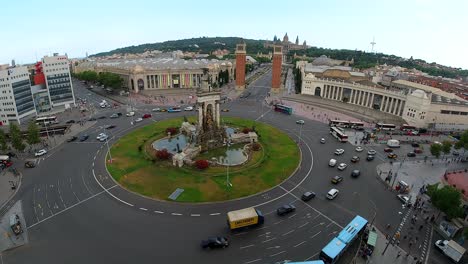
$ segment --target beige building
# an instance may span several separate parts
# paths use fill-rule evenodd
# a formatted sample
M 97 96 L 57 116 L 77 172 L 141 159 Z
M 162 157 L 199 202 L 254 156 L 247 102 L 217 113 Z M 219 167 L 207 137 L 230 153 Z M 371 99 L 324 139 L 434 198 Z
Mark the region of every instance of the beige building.
M 196 60 L 188 60 L 180 59 L 170 54 L 161 54 L 161 56 L 154 58 L 128 59 L 87 61 L 80 64 L 75 68 L 76 72 L 81 72 L 86 70 L 90 70 L 98 72 L 109 72 L 119 74 L 124 80 L 124 88 L 128 88 L 129 90 L 137 93 L 142 90 L 168 89 L 179 88 L 199 88 L 201 85 L 201 80 L 204 70 L 208 70 L 212 83 L 219 82 L 219 73 L 222 71 L 228 71 L 229 75 L 229 81 L 233 80 L 233 65 L 230 61 L 208 60 L 204 59 Z

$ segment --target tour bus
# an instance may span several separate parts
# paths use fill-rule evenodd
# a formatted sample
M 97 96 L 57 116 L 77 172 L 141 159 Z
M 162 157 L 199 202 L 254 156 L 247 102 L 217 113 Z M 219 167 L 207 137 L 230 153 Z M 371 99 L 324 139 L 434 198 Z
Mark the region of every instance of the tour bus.
M 332 264 L 336 263 L 340 257 L 352 243 L 355 240 L 364 232 L 367 225 L 368 221 L 361 216 L 357 215 L 344 229 L 323 248 L 318 257 L 327 264 Z
M 418 129 L 414 126 L 412 126 L 405 124 L 401 126 L 400 129 L 402 131 L 410 131 Z
M 377 123 L 376 126 L 377 129 L 384 130 L 392 131 L 395 130 L 396 126 L 397 125 L 391 124 Z
M 40 117 L 36 119 L 36 124 L 39 125 L 44 126 L 54 124 L 58 124 L 59 122 L 57 120 L 56 116 L 49 116 L 47 117 Z
M 293 108 L 285 105 L 279 104 L 275 104 L 274 109 L 275 111 L 284 113 L 290 115 L 293 113 Z
M 335 127 L 332 126 L 330 129 L 330 133 L 341 142 L 346 142 L 348 141 L 348 137 L 342 129 Z
M 350 123 L 350 127 L 356 130 L 363 130 L 364 128 L 364 124 L 363 122 L 355 121 L 351 121 Z
M 329 122 L 329 126 L 332 127 L 332 126 L 341 127 L 348 127 L 350 126 L 350 122 L 349 121 L 337 120 L 330 120 Z

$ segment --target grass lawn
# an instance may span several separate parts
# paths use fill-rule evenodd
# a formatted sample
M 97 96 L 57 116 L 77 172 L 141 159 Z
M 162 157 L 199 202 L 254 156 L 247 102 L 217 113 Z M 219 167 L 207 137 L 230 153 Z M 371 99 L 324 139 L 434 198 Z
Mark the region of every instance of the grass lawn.
M 155 140 L 166 136 L 165 129 L 169 127 L 180 127 L 183 118 L 176 118 L 154 123 L 138 129 L 123 137 L 111 147 L 113 163 L 107 165 L 108 170 L 116 181 L 129 190 L 157 199 L 166 200 L 170 194 L 178 188 L 186 190 L 178 197 L 177 201 L 184 202 L 196 202 L 219 201 L 233 199 L 254 194 L 275 186 L 288 177 L 296 168 L 300 160 L 300 156 L 298 148 L 294 141 L 279 130 L 269 125 L 251 120 L 236 118 L 223 118 L 223 122 L 228 126 L 241 128 L 255 126 L 262 147 L 260 151 L 252 152 L 252 157 L 243 166 L 234 166 L 229 168 L 229 175 L 232 187 L 226 187 L 226 166 L 214 166 L 202 171 L 186 165 L 181 168 L 172 166 L 172 161 L 154 161 L 146 151 Z M 199 157 L 212 157 L 218 150 L 205 154 Z M 194 118 L 189 118 L 189 121 L 194 121 Z

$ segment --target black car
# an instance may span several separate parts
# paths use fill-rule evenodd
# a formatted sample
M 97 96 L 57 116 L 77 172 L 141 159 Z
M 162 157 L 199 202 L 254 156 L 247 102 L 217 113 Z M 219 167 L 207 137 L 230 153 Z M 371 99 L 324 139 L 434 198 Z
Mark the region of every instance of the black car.
M 8 152 L 7 155 L 11 158 L 16 157 L 16 154 L 12 152 Z
M 368 155 L 366 159 L 368 160 L 366 161 L 370 161 L 374 160 L 375 156 L 373 155 Z
M 308 191 L 304 193 L 301 198 L 303 202 L 304 201 L 308 201 L 315 197 L 317 195 L 313 192 Z
M 356 178 L 360 176 L 360 171 L 358 170 L 353 170 L 351 174 L 351 178 L 352 177 Z
M 105 129 L 112 129 L 116 127 L 116 125 L 109 125 L 105 126 Z
M 408 154 L 407 152 L 407 157 L 416 157 L 416 153 L 414 152 L 409 152 Z
M 289 204 L 285 204 L 287 205 L 284 205 L 277 209 L 277 214 L 280 216 L 282 216 L 295 211 L 295 206 Z
M 25 163 L 25 167 L 28 168 L 34 168 L 36 166 L 35 162 L 31 161 L 26 161 Z
M 420 144 L 416 143 L 412 143 L 411 145 L 413 146 L 411 147 L 418 148 L 420 147 Z
M 331 181 L 333 184 L 337 184 L 343 180 L 343 177 L 341 176 L 334 176 Z
M 211 237 L 206 240 L 202 240 L 201 245 L 202 248 L 211 248 L 209 249 L 218 248 L 224 248 L 230 245 L 227 238 L 225 237 Z
M 117 112 L 118 117 L 119 116 L 122 116 L 122 113 L 121 112 Z
M 67 139 L 67 142 L 72 142 L 76 140 L 78 138 L 75 136 L 72 137 Z
M 65 123 L 67 124 L 71 124 L 75 123 L 75 120 L 70 120 Z
M 82 135 L 79 140 L 81 142 L 86 141 L 89 137 L 89 135 Z
M 106 116 L 101 116 L 99 117 L 97 118 L 99 119 L 106 119 Z

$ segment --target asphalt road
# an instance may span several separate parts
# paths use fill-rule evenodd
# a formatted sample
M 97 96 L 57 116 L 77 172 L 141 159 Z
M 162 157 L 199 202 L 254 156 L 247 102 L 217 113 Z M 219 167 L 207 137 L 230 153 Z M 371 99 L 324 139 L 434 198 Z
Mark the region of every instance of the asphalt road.
M 339 143 L 331 136 L 327 125 L 307 120 L 302 129 L 302 137 L 299 141 L 300 126 L 295 124 L 297 117 L 274 112 L 271 108 L 263 104 L 271 83 L 271 71 L 249 85 L 250 96 L 227 103 L 221 107 L 230 109 L 226 116 L 238 116 L 271 124 L 287 133 L 299 142 L 303 157 L 302 163 L 297 173 L 275 188 L 259 195 L 235 201 L 202 205 L 162 202 L 149 199 L 128 192 L 117 186 L 107 174 L 104 163 L 107 146 L 96 140 L 96 135 L 103 131 L 103 126 L 113 123 L 117 127 L 108 131 L 111 135 L 110 144 L 135 128 L 158 120 L 196 113 L 153 113 L 153 117 L 135 125 L 130 125 L 130 118 L 124 116 L 116 119 L 101 119 L 87 131 L 91 138 L 85 142 L 66 143 L 50 152 L 36 168 L 24 171 L 23 185 L 16 198 L 22 200 L 30 236 L 29 245 L 3 253 L 3 263 L 130 263 L 134 262 L 143 263 L 231 263 L 273 263 L 285 260 L 302 261 L 308 259 L 315 259 L 322 248 L 357 214 L 371 221 L 375 218 L 375 224 L 382 229 L 388 224 L 397 226 L 401 218 L 401 205 L 393 193 L 386 191 L 383 185 L 376 177 L 375 166 L 384 160 L 365 161 L 366 151 L 358 153 L 351 144 Z M 255 206 L 266 214 L 266 222 L 262 227 L 239 233 L 231 233 L 226 226 L 226 211 Z M 201 250 L 200 240 L 212 235 L 226 235 L 231 241 L 230 248 L 223 250 Z M 88 91 L 77 82 L 75 95 L 96 104 L 102 100 L 100 96 Z M 276 216 L 275 209 L 286 203 L 293 203 L 297 208 L 295 213 L 282 217 Z M 328 166 L 329 158 L 335 158 L 350 165 L 342 172 Z M 317 193 L 317 197 L 306 204 L 299 199 L 302 193 L 309 190 Z M 340 193 L 334 201 L 325 200 L 325 194 L 332 188 L 340 189 Z M 125 109 L 96 109 L 96 116 L 107 115 L 119 111 L 125 113 Z M 344 181 L 334 186 L 329 180 L 336 175 L 343 175 Z M 359 169 L 362 175 L 356 179 L 350 178 L 352 169 Z M 138 115 L 151 111 L 152 106 L 138 108 Z M 349 160 L 355 155 L 362 157 L 360 163 L 352 164 Z M 333 154 L 336 148 L 343 148 L 346 153 L 337 157 Z M 326 144 L 318 143 L 321 137 L 326 138 Z M 350 259 L 345 257 L 340 263 L 346 263 Z

